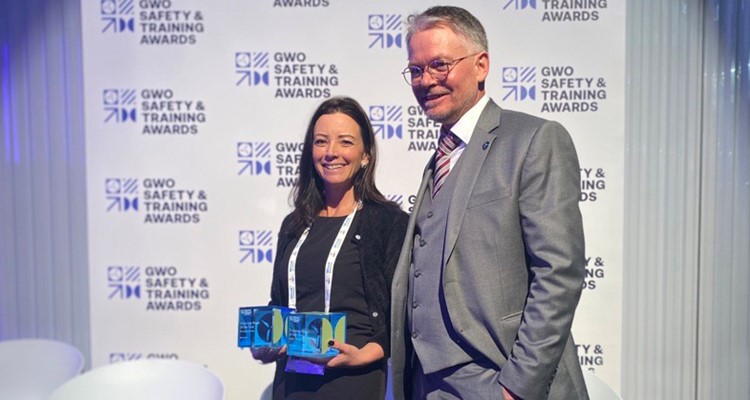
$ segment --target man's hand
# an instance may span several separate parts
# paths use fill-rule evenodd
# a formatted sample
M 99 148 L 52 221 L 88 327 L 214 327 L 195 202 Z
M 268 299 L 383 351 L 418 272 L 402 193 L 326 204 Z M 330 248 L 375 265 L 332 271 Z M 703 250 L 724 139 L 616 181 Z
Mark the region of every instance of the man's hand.
M 521 398 L 517 396 L 512 393 L 507 389 L 503 386 L 502 385 L 503 399 L 506 400 L 522 400 Z

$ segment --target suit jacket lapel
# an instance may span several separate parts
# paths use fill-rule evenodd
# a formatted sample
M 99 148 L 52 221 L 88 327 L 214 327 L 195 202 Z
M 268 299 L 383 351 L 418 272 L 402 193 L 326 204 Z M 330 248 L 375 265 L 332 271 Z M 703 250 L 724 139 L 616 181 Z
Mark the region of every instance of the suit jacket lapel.
M 446 231 L 446 245 L 444 249 L 444 260 L 449 260 L 455 246 L 465 213 L 469 198 L 486 157 L 490 150 L 493 143 L 497 136 L 491 132 L 499 126 L 501 108 L 490 100 L 480 117 L 469 142 L 459 160 L 461 166 L 457 171 L 456 182 L 449 207 Z
M 433 154 L 423 172 L 423 177 L 418 190 L 417 195 L 412 212 L 410 218 L 410 224 L 412 237 L 411 240 L 413 240 L 413 229 L 416 222 L 416 219 L 428 186 L 433 178 L 434 166 L 434 162 L 435 154 Z

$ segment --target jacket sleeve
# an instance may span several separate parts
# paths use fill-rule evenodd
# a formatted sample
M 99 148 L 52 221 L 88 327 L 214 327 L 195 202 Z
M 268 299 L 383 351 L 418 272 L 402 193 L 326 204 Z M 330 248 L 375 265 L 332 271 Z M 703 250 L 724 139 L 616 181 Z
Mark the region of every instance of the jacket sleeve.
M 382 285 L 373 285 L 375 290 L 380 292 L 371 296 L 377 304 L 377 309 L 382 310 L 383 315 L 379 315 L 380 320 L 385 323 L 376 325 L 376 329 L 372 337 L 368 342 L 374 342 L 380 345 L 384 352 L 386 358 L 388 358 L 390 353 L 390 308 L 391 286 L 396 267 L 403 243 L 409 217 L 402 210 L 397 210 L 397 212 L 391 213 L 391 217 L 381 222 L 383 227 L 378 234 L 382 236 L 376 242 L 382 243 L 382 247 L 377 251 L 383 252 L 380 258 L 382 265 L 377 266 L 381 279 Z
M 529 276 L 529 286 L 522 318 L 510 356 L 500 373 L 500 382 L 517 395 L 525 399 L 545 398 L 569 336 L 575 310 L 581 294 L 585 273 L 583 228 L 578 204 L 580 193 L 580 170 L 573 142 L 565 129 L 557 123 L 547 121 L 537 131 L 532 139 L 524 160 L 519 196 L 519 208 Z
M 273 272 L 271 286 L 271 297 L 269 305 L 288 306 L 288 300 L 287 296 L 284 292 L 283 281 L 285 267 L 282 263 L 283 254 L 289 241 L 289 236 L 286 232 L 291 219 L 291 213 L 283 220 L 277 239 L 277 245 L 274 255 Z

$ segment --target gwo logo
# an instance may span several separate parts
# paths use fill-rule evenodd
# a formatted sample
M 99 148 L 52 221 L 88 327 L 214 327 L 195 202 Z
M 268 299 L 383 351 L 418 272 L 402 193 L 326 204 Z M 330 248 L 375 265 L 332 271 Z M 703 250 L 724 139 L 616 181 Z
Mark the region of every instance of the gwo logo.
M 135 22 L 133 17 L 135 8 L 135 0 L 101 0 L 100 8 L 101 18 L 104 24 L 102 32 L 109 32 L 117 33 L 129 31 L 134 33 L 134 26 Z
M 271 142 L 239 142 L 237 145 L 237 154 L 238 162 L 241 166 L 238 175 L 248 174 L 249 175 L 271 175 Z
M 239 245 L 242 256 L 240 260 L 240 264 L 248 261 L 255 264 L 260 263 L 265 261 L 272 262 L 273 258 L 272 241 L 273 235 L 270 230 L 241 230 L 239 233 Z
M 368 16 L 368 30 L 371 41 L 368 48 L 390 48 L 392 47 L 401 48 L 403 40 L 403 30 L 402 15 L 396 14 L 373 14 Z
M 502 10 L 512 9 L 519 10 L 528 9 L 526 8 L 532 9 L 536 9 L 536 0 L 502 0 L 506 2 L 505 3 Z
M 106 123 L 112 121 L 119 123 L 127 122 L 129 120 L 135 122 L 136 120 L 136 110 L 135 105 L 137 97 L 135 90 L 111 89 L 105 89 L 103 92 L 103 105 L 106 115 L 104 122 Z
M 502 86 L 504 94 L 502 98 L 503 101 L 510 100 L 515 101 L 536 100 L 536 67 L 502 67 Z
M 114 298 L 121 299 L 140 298 L 141 293 L 140 286 L 140 267 L 126 266 L 108 266 L 107 273 L 108 285 L 111 290 L 108 298 L 110 299 Z
M 138 180 L 133 178 L 122 179 L 118 178 L 110 178 L 105 180 L 105 188 L 106 198 L 109 202 L 107 209 L 108 212 L 113 210 L 120 211 L 130 211 L 128 210 L 138 211 Z
M 235 52 L 235 65 L 236 73 L 241 77 L 236 83 L 236 87 L 244 84 L 248 86 L 255 86 L 262 85 L 269 86 L 269 80 L 270 58 L 268 52 Z
M 391 139 L 395 137 L 402 139 L 403 135 L 402 115 L 403 115 L 402 107 L 400 106 L 375 105 L 369 107 L 369 115 L 375 135 L 379 135 L 383 139 Z

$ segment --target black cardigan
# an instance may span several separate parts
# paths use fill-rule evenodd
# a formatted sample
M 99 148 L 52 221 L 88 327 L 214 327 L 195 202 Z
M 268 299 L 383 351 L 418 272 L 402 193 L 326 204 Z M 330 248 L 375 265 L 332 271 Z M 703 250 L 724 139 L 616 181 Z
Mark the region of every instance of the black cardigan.
M 391 283 L 404 239 L 409 217 L 406 213 L 396 206 L 367 202 L 359 212 L 356 224 L 352 226 L 359 254 L 366 300 L 374 333 L 368 342 L 375 342 L 381 346 L 387 359 L 390 352 L 390 311 Z M 273 278 L 271 288 L 271 304 L 284 306 L 288 305 L 287 293 L 284 293 L 281 278 L 287 269 L 287 265 L 280 265 L 286 249 L 297 236 L 289 233 L 292 213 L 283 220 L 279 234 L 275 256 Z

